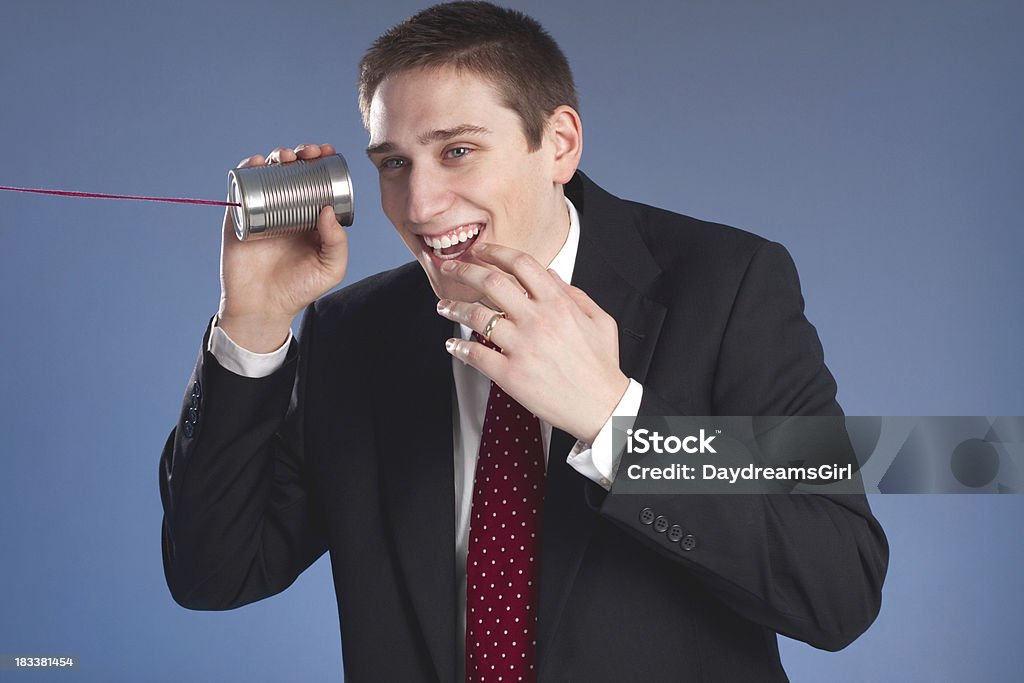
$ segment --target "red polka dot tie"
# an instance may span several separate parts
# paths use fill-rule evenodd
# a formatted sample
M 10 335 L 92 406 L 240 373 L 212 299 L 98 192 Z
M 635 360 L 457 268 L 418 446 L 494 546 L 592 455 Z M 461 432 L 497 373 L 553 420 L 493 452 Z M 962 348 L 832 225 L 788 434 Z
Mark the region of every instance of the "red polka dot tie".
M 466 679 L 468 683 L 536 681 L 536 636 L 540 535 L 544 493 L 545 464 L 539 419 L 492 382 L 484 420 L 472 500 L 467 576 Z

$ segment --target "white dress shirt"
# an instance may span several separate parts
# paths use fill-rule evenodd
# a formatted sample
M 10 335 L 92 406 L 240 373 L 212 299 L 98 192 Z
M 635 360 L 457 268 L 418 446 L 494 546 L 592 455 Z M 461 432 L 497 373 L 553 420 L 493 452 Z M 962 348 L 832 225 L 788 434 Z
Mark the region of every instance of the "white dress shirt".
M 460 588 L 457 614 L 461 633 L 465 633 L 466 576 L 472 492 L 482 428 L 491 380 L 474 368 L 453 357 L 453 372 L 455 388 L 453 399 L 454 488 L 456 529 L 456 575 Z M 612 452 L 612 418 L 618 416 L 636 416 L 642 399 L 643 387 L 631 378 L 627 389 L 592 445 L 578 440 L 566 458 L 567 463 L 578 472 L 606 489 L 610 489 L 622 454 Z M 209 339 L 209 350 L 224 368 L 242 376 L 257 378 L 271 374 L 283 365 L 291 339 L 291 335 L 278 350 L 264 354 L 256 354 L 240 347 L 214 322 Z M 571 282 L 580 238 L 578 214 L 572 203 L 566 198 L 570 226 L 565 243 L 548 266 L 565 282 Z M 540 421 L 546 461 L 549 455 L 552 425 Z M 452 332 L 466 339 L 470 338 L 472 330 L 464 325 L 456 325 Z M 460 639 L 459 654 L 463 653 L 464 643 Z M 464 662 L 457 660 L 460 669 Z

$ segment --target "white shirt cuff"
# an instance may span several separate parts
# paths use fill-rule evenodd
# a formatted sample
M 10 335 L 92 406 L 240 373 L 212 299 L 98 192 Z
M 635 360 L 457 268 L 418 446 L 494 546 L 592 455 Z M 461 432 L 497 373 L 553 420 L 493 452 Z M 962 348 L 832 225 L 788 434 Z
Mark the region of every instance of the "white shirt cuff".
M 592 445 L 578 440 L 567 458 L 567 463 L 580 473 L 604 488 L 610 490 L 622 456 L 621 448 L 618 452 L 613 452 L 612 445 L 613 417 L 635 417 L 642 401 L 643 393 L 643 386 L 631 378 L 623 396 L 602 428 Z M 623 430 L 629 428 L 632 424 L 623 426 Z
M 261 378 L 271 375 L 283 366 L 292 337 L 290 329 L 287 338 L 280 348 L 268 353 L 254 353 L 239 346 L 224 330 L 217 326 L 217 321 L 215 317 L 209 336 L 208 349 L 222 367 L 238 375 L 249 378 Z

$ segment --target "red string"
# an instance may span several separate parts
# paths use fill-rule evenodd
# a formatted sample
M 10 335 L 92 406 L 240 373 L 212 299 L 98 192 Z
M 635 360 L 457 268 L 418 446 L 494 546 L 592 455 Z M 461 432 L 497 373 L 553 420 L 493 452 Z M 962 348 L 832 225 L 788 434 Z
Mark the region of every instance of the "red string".
M 224 206 L 240 206 L 240 203 L 188 198 L 174 198 L 122 195 L 55 190 L 0 186 L 0 190 L 42 194 L 71 197 L 116 199 L 190 204 Z

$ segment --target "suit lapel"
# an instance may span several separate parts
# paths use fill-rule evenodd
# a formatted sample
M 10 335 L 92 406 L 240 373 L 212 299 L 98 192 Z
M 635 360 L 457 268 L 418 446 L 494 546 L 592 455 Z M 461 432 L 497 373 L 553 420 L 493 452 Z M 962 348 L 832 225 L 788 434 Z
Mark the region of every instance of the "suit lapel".
M 583 290 L 618 322 L 620 365 L 624 373 L 644 383 L 666 310 L 662 305 L 648 298 L 645 293 L 653 289 L 660 274 L 659 267 L 643 243 L 624 202 L 608 195 L 579 172 L 565 189 L 580 215 L 581 235 L 572 283 Z M 603 489 L 581 475 L 565 462 L 565 458 L 575 443 L 575 437 L 555 428 L 550 445 L 541 547 L 540 607 L 538 629 L 539 664 L 542 671 L 582 559 L 601 517 L 585 501 L 603 496 Z
M 441 681 L 455 678 L 456 617 L 454 487 L 452 431 L 452 389 L 451 358 L 444 349 L 444 340 L 451 336 L 452 324 L 435 313 L 436 298 L 421 276 L 424 289 L 406 300 L 410 310 L 395 310 L 388 313 L 392 326 L 379 341 L 383 351 L 381 367 L 385 376 L 374 388 L 376 431 L 380 445 L 382 497 L 394 554 L 427 647 Z
M 649 293 L 655 291 L 662 270 L 645 245 L 628 204 L 605 192 L 580 172 L 566 187 L 566 192 L 578 210 L 581 222 L 581 237 L 572 283 L 583 290 L 618 323 L 620 364 L 624 373 L 643 383 L 645 379 L 666 311 L 663 305 L 649 298 Z

